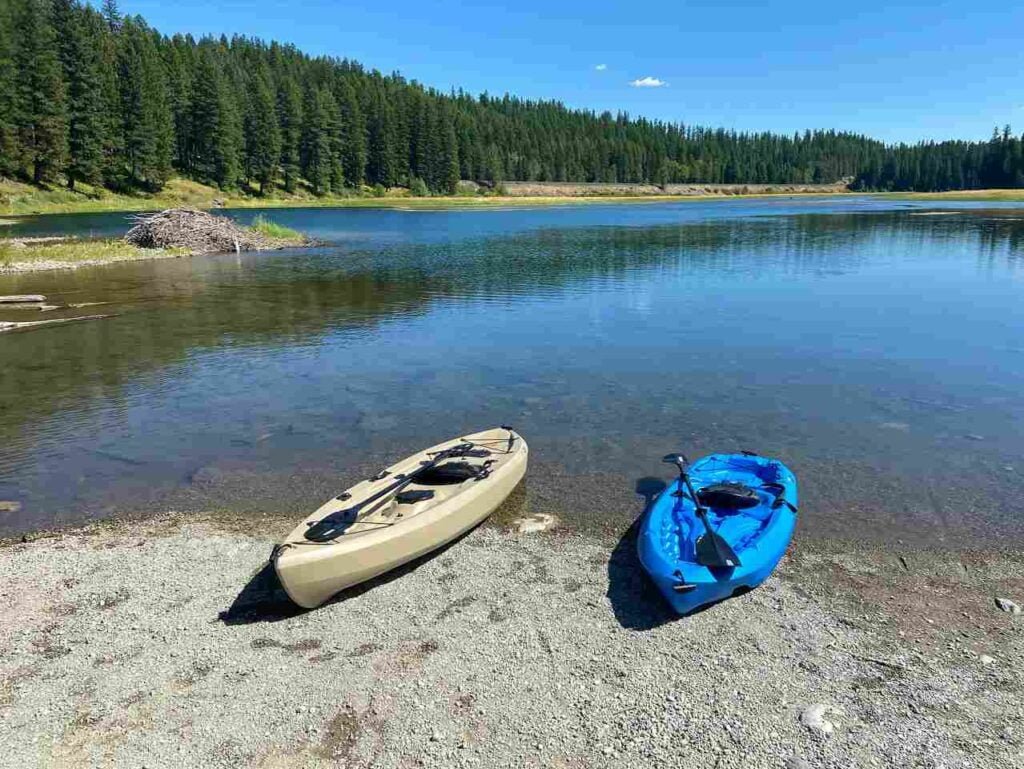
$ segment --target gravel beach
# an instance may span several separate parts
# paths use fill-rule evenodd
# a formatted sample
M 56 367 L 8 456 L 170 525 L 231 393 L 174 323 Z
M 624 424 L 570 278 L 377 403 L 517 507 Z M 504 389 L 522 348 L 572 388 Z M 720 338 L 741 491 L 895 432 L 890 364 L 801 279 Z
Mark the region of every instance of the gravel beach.
M 798 541 L 776 574 L 757 591 L 681 620 L 671 617 L 636 565 L 631 530 L 618 539 L 557 530 L 523 534 L 497 525 L 478 529 L 436 555 L 309 613 L 289 606 L 264 567 L 279 521 L 236 523 L 168 514 L 142 523 L 103 524 L 7 544 L 0 548 L 0 750 L 3 766 L 492 767 L 1004 767 L 1024 765 L 1024 617 L 996 606 L 996 596 L 1024 603 L 1024 557 L 1014 554 L 860 550 L 852 546 Z

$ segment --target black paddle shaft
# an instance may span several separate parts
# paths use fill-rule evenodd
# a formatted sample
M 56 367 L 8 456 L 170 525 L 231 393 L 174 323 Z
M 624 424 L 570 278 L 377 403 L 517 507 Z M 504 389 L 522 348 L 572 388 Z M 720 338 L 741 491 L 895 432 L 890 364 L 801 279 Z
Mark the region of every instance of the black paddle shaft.
M 463 443 L 448 449 L 442 450 L 429 461 L 422 464 L 417 470 L 398 480 L 364 500 L 347 508 L 333 512 L 308 528 L 304 536 L 311 541 L 329 541 L 341 533 L 340 527 L 353 522 L 363 508 L 377 501 L 381 503 L 415 481 L 416 473 L 435 466 L 445 459 L 462 456 L 473 446 L 469 443 Z
M 680 485 L 684 484 L 695 507 L 695 513 L 704 525 L 706 533 L 697 539 L 696 546 L 696 552 L 698 563 L 707 567 L 728 568 L 741 566 L 740 560 L 732 548 L 724 538 L 714 531 L 707 516 L 707 510 L 700 502 L 696 492 L 686 471 L 686 459 L 681 455 L 667 455 L 663 461 L 674 463 L 678 467 L 680 476 Z

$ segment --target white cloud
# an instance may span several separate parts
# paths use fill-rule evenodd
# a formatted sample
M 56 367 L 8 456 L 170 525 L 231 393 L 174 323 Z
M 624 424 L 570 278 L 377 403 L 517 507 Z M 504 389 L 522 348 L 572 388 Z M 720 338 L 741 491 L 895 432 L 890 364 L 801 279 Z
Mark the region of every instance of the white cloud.
M 595 70 L 598 71 L 604 71 L 607 69 L 607 65 L 603 63 L 602 63 L 595 66 Z
M 668 85 L 665 81 L 651 76 L 646 77 L 634 80 L 629 83 L 631 86 L 639 88 L 653 88 L 662 87 Z

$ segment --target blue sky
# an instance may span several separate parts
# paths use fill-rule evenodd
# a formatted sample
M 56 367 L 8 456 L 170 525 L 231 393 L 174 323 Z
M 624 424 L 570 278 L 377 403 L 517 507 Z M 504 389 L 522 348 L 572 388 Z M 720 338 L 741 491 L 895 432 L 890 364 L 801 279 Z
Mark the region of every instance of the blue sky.
M 827 0 L 764 4 L 726 2 L 673 2 L 615 3 L 521 0 L 509 4 L 407 0 L 344 3 L 325 0 L 122 0 L 122 11 L 141 14 L 162 32 L 237 33 L 290 42 L 309 53 L 347 56 L 384 72 L 396 70 L 429 86 L 560 100 L 573 107 L 616 110 L 667 120 L 745 130 L 797 131 L 804 128 L 836 127 L 865 133 L 887 141 L 912 141 L 931 138 L 987 138 L 993 126 L 1008 123 L 1024 130 L 1024 2 L 862 2 L 831 5 Z

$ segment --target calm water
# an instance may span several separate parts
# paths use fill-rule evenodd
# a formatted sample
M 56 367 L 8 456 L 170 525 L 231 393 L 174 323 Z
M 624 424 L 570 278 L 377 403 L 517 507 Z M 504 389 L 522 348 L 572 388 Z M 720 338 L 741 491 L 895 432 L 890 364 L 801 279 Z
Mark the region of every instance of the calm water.
M 417 447 L 496 423 L 513 423 L 532 443 L 531 473 L 514 510 L 555 512 L 577 526 L 622 530 L 642 507 L 634 487 L 644 475 L 669 476 L 658 460 L 665 452 L 752 449 L 790 462 L 801 482 L 803 534 L 945 543 L 1024 542 L 1024 208 L 959 206 L 941 212 L 917 204 L 799 199 L 485 211 L 287 210 L 269 214 L 330 244 L 322 247 L 266 254 L 157 261 L 59 273 L 0 277 L 0 293 L 41 293 L 61 302 L 108 302 L 105 306 L 69 312 L 115 312 L 112 319 L 0 336 L 0 499 L 21 501 L 23 511 L 0 518 L 2 533 L 117 512 L 175 509 L 302 514 L 331 493 Z M 118 233 L 128 225 L 124 215 L 34 217 L 7 229 L 15 234 Z M 37 319 L 25 311 L 3 311 L 0 319 Z

